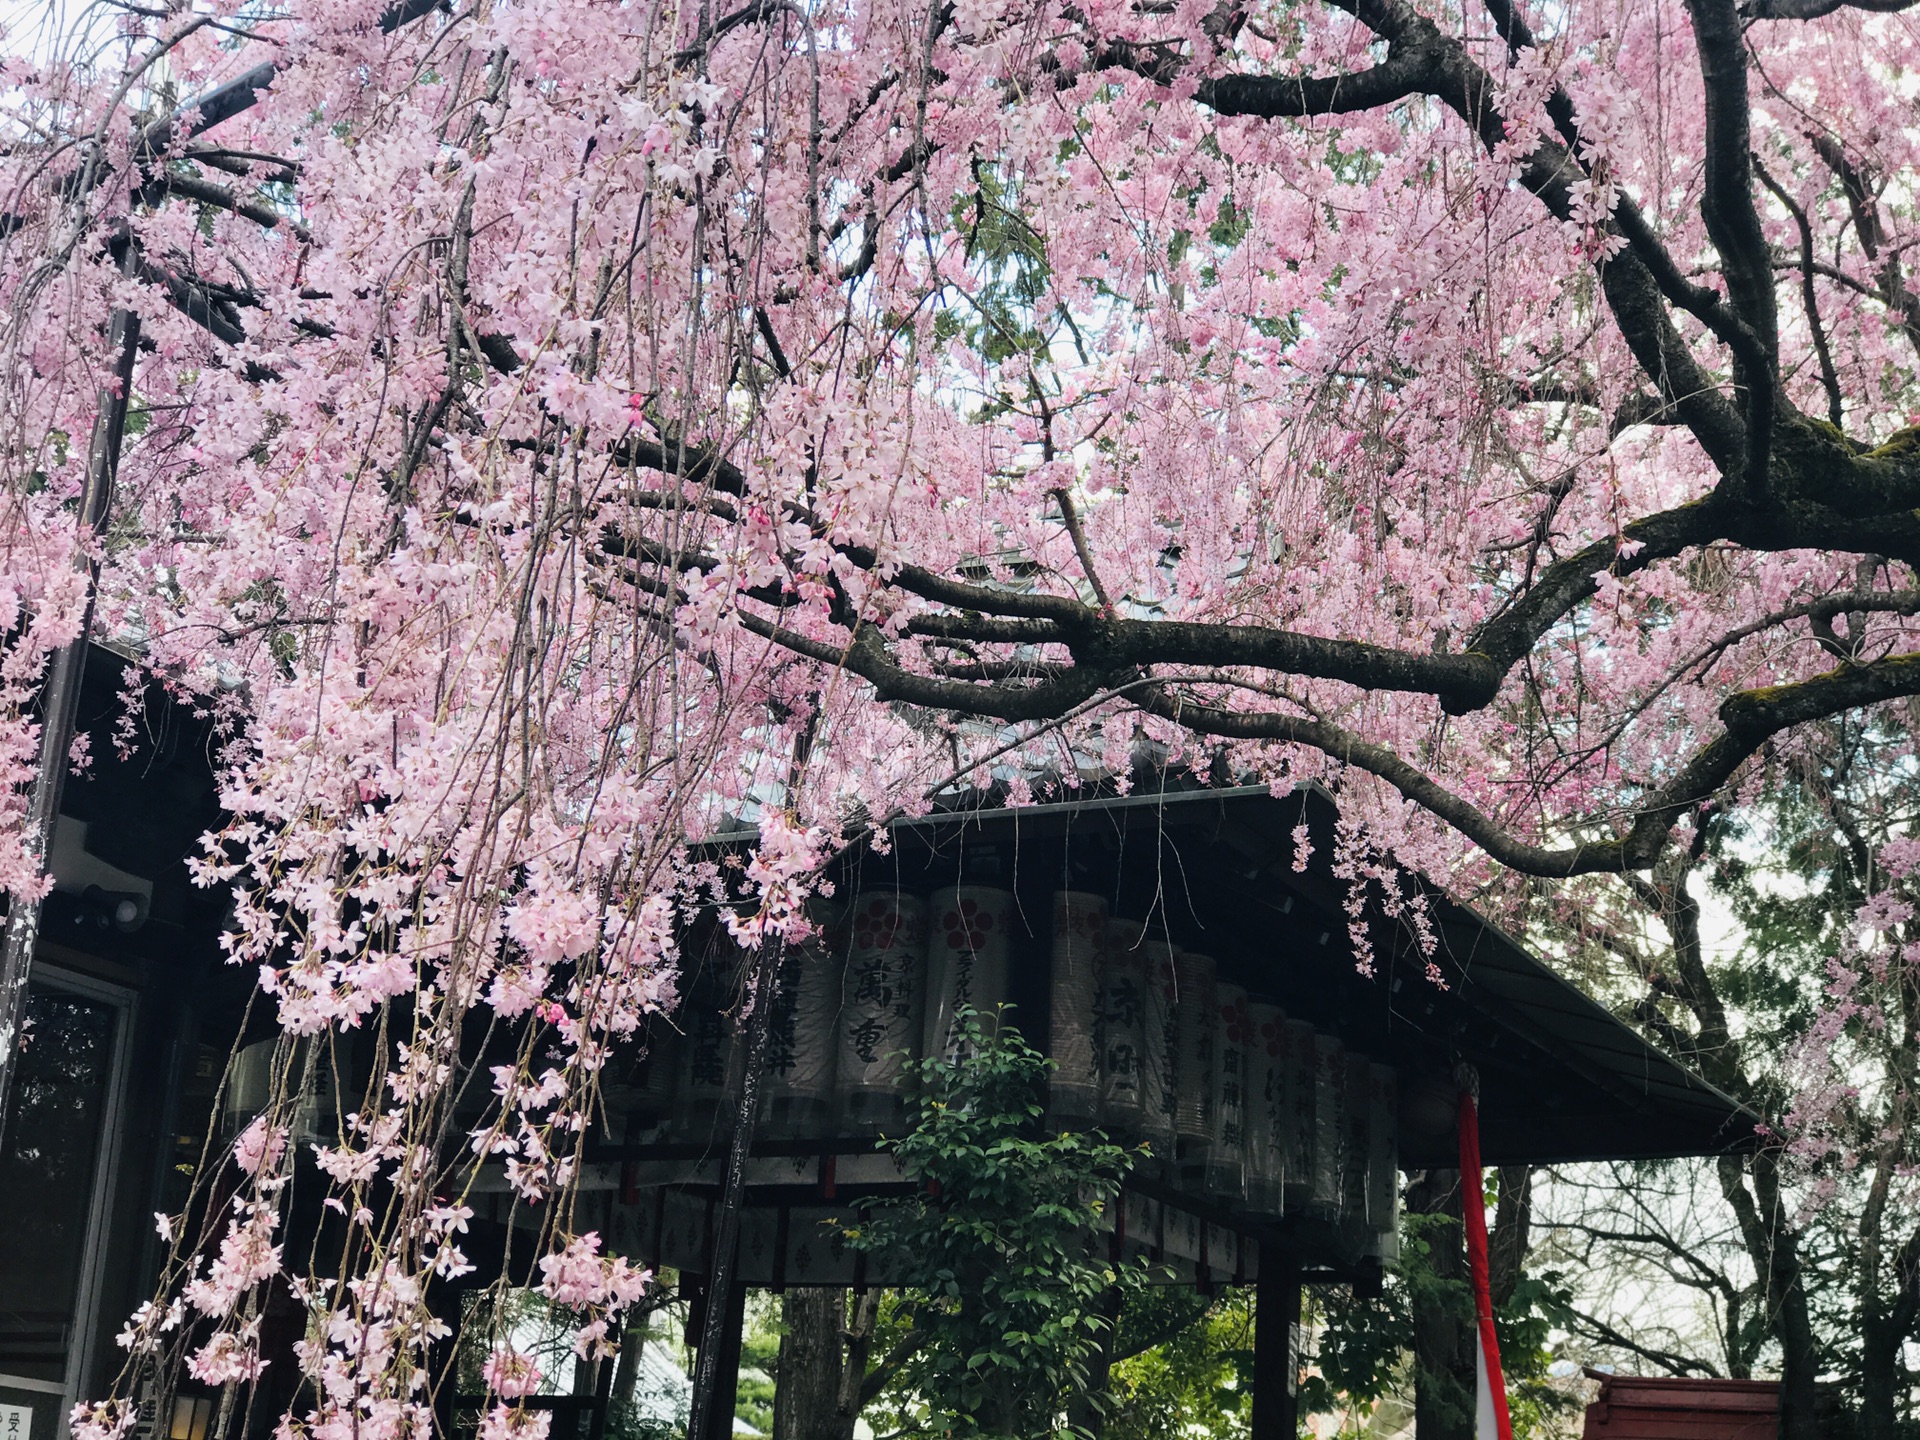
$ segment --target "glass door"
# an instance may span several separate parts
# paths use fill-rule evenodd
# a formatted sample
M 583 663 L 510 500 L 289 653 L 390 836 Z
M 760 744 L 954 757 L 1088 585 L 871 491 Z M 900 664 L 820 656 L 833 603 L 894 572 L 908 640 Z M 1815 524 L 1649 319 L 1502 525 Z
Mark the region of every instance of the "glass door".
M 80 981 L 65 981 L 36 971 L 29 990 L 26 1025 L 0 1144 L 0 1405 L 30 1409 L 32 1433 L 21 1440 L 52 1440 L 65 1429 L 64 1412 L 76 1394 L 92 1342 L 111 1159 L 115 1151 L 127 1011 L 126 997 Z

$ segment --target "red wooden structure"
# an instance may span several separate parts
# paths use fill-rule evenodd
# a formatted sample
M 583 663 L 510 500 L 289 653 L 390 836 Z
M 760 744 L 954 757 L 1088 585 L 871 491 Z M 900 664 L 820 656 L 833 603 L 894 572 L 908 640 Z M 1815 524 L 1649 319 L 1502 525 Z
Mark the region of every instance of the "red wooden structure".
M 1771 1440 L 1778 1434 L 1778 1383 L 1771 1381 L 1601 1375 L 1601 1393 L 1586 1411 L 1583 1440 Z

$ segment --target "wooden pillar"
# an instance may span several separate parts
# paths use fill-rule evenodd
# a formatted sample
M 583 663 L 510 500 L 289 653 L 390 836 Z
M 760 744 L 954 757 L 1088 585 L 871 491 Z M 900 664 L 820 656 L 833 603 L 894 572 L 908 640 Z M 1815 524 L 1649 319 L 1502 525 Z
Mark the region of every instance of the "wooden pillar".
M 717 1335 L 719 1350 L 713 1372 L 713 1389 L 706 1406 L 702 1434 L 690 1440 L 732 1440 L 737 1398 L 747 1287 L 736 1281 L 726 1286 L 725 1294 L 706 1293 L 705 1303 L 710 1306 L 722 1306 L 725 1312 Z M 710 1327 L 707 1332 L 710 1337 L 714 1332 Z
M 1256 1290 L 1255 1345 L 1251 1429 L 1250 1440 L 1294 1440 L 1298 1433 L 1298 1356 L 1295 1352 L 1295 1332 L 1300 1319 L 1302 1293 L 1299 1271 L 1292 1255 L 1270 1244 L 1262 1244 Z
M 592 1406 L 588 1413 L 586 1424 L 577 1430 L 587 1440 L 604 1440 L 607 1430 L 615 1377 L 615 1365 L 603 1357 L 596 1362 L 592 1395 Z

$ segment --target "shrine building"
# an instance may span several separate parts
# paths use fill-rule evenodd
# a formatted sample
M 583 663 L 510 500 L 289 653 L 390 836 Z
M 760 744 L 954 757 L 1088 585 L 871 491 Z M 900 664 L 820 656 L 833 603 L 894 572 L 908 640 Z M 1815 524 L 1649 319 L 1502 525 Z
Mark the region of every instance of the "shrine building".
M 1409 874 L 1388 906 L 1376 884 L 1356 920 L 1334 869 L 1336 810 L 1323 792 L 1208 788 L 1162 777 L 1128 792 L 1016 807 L 961 804 L 891 826 L 884 850 L 865 845 L 836 861 L 819 943 L 783 954 L 731 1255 L 714 1247 L 746 1050 L 738 1031 L 744 958 L 715 923 L 685 935 L 679 1005 L 609 1070 L 605 1123 L 589 1137 L 576 1225 L 598 1227 L 609 1249 L 674 1271 L 700 1304 L 727 1307 L 725 1369 L 738 1367 L 739 1320 L 749 1288 L 887 1285 L 890 1276 L 840 1243 L 834 1223 L 910 1184 L 877 1141 L 905 1124 L 908 1062 L 953 1051 L 962 1007 L 1015 1027 L 1053 1062 L 1046 1121 L 1150 1146 L 1095 1243 L 1147 1260 L 1163 1284 L 1258 1287 L 1258 1326 L 1254 1440 L 1294 1435 L 1294 1327 L 1302 1283 L 1377 1287 L 1394 1258 L 1402 1175 L 1456 1164 L 1456 1076 L 1478 1076 L 1482 1152 L 1488 1166 L 1706 1155 L 1752 1144 L 1755 1120 L 1476 914 Z M 248 972 L 222 963 L 223 897 L 188 883 L 185 860 L 219 819 L 208 722 L 149 692 L 130 754 L 114 749 L 125 661 L 96 645 L 84 685 L 81 725 L 93 735 L 91 771 L 67 784 L 28 1003 L 33 1035 L 20 1060 L 0 1148 L 8 1224 L 0 1229 L 0 1416 L 24 1417 L 16 1440 L 58 1440 L 69 1405 L 104 1388 L 122 1361 L 112 1337 L 153 1284 L 164 1256 L 151 1217 L 182 1210 L 203 1155 L 217 1155 L 260 1106 L 275 1031 Z M 529 1261 L 531 1216 L 492 1170 L 477 1185 L 467 1286 Z M 186 1383 L 142 1414 L 142 1440 L 205 1440 L 217 1397 Z M 594 1394 L 560 1404 L 581 1440 L 604 1425 L 607 1374 Z M 297 1378 L 290 1358 L 270 1369 L 245 1433 L 269 1433 L 276 1386 Z M 319 1085 L 295 1128 L 328 1134 L 340 1099 Z M 284 1232 L 291 1252 L 325 1217 L 297 1203 Z M 358 1031 L 340 1046 L 368 1074 L 371 1036 Z M 713 855 L 751 844 L 745 831 L 700 842 Z M 725 1405 L 698 1440 L 727 1440 L 733 1416 Z M 274 1326 L 298 1321 L 269 1309 L 262 1344 L 291 1344 Z M 445 1396 L 441 1413 L 459 1429 L 469 1397 Z

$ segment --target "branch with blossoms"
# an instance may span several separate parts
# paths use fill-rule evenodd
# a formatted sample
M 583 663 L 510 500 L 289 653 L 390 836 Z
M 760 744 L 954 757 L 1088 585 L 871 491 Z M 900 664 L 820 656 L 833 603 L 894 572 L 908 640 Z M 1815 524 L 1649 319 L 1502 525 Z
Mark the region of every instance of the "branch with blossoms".
M 1017 647 L 1026 654 L 993 667 L 911 666 L 900 659 L 887 629 L 860 619 L 847 624 L 845 603 L 828 603 L 829 617 L 847 627 L 848 640 L 817 639 L 742 605 L 738 623 L 767 639 L 869 682 L 878 699 L 1008 721 L 1047 719 L 1076 709 L 1095 693 L 1173 665 L 1333 679 L 1368 688 L 1433 693 L 1451 713 L 1464 713 L 1489 703 L 1490 651 L 1507 654 L 1509 669 L 1524 658 L 1517 636 L 1527 633 L 1509 611 L 1474 637 L 1465 656 L 1415 656 L 1362 644 L 1245 626 L 1114 619 L 1079 598 L 1002 591 L 903 565 L 889 567 L 891 586 L 942 608 L 912 612 L 898 630 L 909 636 Z M 1274 740 L 1306 746 L 1380 778 L 1463 833 L 1503 864 L 1525 873 L 1556 876 L 1647 868 L 1657 860 L 1677 819 L 1718 792 L 1771 738 L 1792 727 L 1920 692 L 1920 662 L 1905 653 L 1868 661 L 1835 640 L 1830 623 L 1837 614 L 1914 613 L 1911 596 L 1866 593 L 1802 603 L 1752 623 L 1749 634 L 1805 617 L 1820 644 L 1846 661 L 1841 669 L 1796 683 L 1729 695 L 1719 706 L 1724 733 L 1701 746 L 1665 785 L 1635 803 L 1627 835 L 1556 850 L 1520 842 L 1499 823 L 1384 746 L 1310 716 L 1237 711 L 1174 693 L 1182 678 L 1176 671 L 1131 703 L 1188 731 L 1225 738 Z M 602 541 L 609 554 L 668 572 L 720 573 L 727 567 L 715 554 L 664 551 L 612 532 Z M 743 476 L 716 457 L 681 453 L 673 461 L 723 495 L 747 497 Z M 687 603 L 686 588 L 633 571 L 626 580 L 649 593 Z M 880 557 L 865 547 L 839 545 L 835 551 L 863 571 L 881 569 Z M 1525 619 L 1542 630 L 1561 618 L 1542 600 Z M 1585 554 L 1563 565 L 1562 575 L 1593 583 Z M 1660 526 L 1632 526 L 1615 552 L 1637 545 Z M 1547 576 L 1533 593 L 1536 599 L 1579 584 Z M 668 467 L 666 451 L 633 445 L 636 458 Z M 784 598 L 761 587 L 741 599 L 776 604 Z M 724 501 L 708 500 L 724 520 L 735 516 Z M 1039 647 L 1057 647 L 1064 661 L 1048 661 Z
M 1605 588 L 1721 542 L 1764 553 L 1814 546 L 1914 561 L 1920 552 L 1912 501 L 1920 495 L 1920 470 L 1909 457 L 1830 435 L 1805 421 L 1779 391 L 1770 263 L 1754 207 L 1744 91 L 1730 78 L 1724 4 L 1695 16 L 1712 135 L 1707 230 L 1730 267 L 1726 298 L 1686 278 L 1632 201 L 1618 194 L 1586 223 L 1608 236 L 1594 268 L 1612 317 L 1656 392 L 1638 403 L 1687 428 L 1724 476 L 1705 498 L 1643 517 L 1544 566 L 1448 654 L 1258 625 L 1135 618 L 1074 595 L 970 582 L 833 536 L 834 524 L 808 504 L 768 498 L 812 537 L 900 598 L 898 635 L 866 623 L 834 574 L 808 579 L 811 558 L 782 553 L 783 582 L 746 585 L 741 597 L 791 608 L 781 593 L 824 592 L 827 633 L 771 622 L 749 604 L 738 623 L 813 661 L 860 675 L 880 698 L 953 714 L 1021 721 L 1059 717 L 1114 684 L 1149 675 L 1177 685 L 1195 668 L 1336 682 L 1360 692 L 1431 696 L 1448 715 L 1468 715 L 1502 703 L 1506 685 L 1546 640 Z M 1892 664 L 1845 683 L 1812 681 L 1789 697 L 1731 696 L 1722 707 L 1727 734 L 1702 743 L 1682 774 L 1646 798 L 1626 801 L 1628 835 L 1563 851 L 1527 841 L 1402 754 L 1310 716 L 1263 716 L 1163 694 L 1142 711 L 1203 735 L 1303 746 L 1384 780 L 1511 867 L 1544 875 L 1649 865 L 1673 818 L 1730 775 L 1726 759 L 1799 722 L 1817 697 L 1843 706 L 1906 694 Z M 1498 80 L 1458 40 L 1403 5 L 1372 0 L 1348 8 L 1388 49 L 1375 69 L 1348 76 L 1201 75 L 1194 98 L 1217 115 L 1279 120 L 1359 114 L 1425 94 L 1452 108 L 1494 157 L 1504 156 L 1552 217 L 1573 225 L 1599 172 L 1598 149 L 1565 89 L 1550 88 L 1544 102 L 1550 130 L 1517 149 Z M 610 455 L 696 487 L 700 515 L 737 526 L 743 517 L 717 499 L 750 495 L 741 467 L 664 436 L 615 441 Z M 1166 84 L 1207 63 L 1177 43 L 1111 39 L 1094 68 L 1125 68 Z M 207 281 L 157 278 L 173 306 L 229 341 L 245 333 Z M 719 559 L 696 548 L 648 546 L 635 536 L 612 548 L 664 570 L 718 570 Z M 1674 315 L 1697 321 L 1731 356 L 1733 401 L 1696 358 Z M 396 483 L 419 464 L 459 390 L 452 386 L 414 422 L 415 438 Z M 1513 57 L 1537 48 L 1524 17 L 1502 2 L 1488 12 Z M 510 339 L 476 332 L 472 351 L 505 376 L 525 363 Z M 779 7 L 747 7 L 686 53 L 701 53 L 731 31 L 771 22 Z M 794 378 L 768 307 L 754 311 L 786 382 Z M 924 149 L 895 182 L 912 181 L 930 159 Z M 969 653 L 969 659 L 941 660 L 924 641 Z M 457 374 L 463 356 L 455 330 L 448 369 Z M 1084 531 L 1074 536 L 1084 571 L 1091 556 Z M 1074 71 L 1054 66 L 1057 85 L 1072 84 Z M 1562 403 L 1551 386 L 1529 401 Z M 469 222 L 456 217 L 456 256 Z
M 1682 32 L 1622 8 L 1486 3 L 1442 14 L 1396 0 L 1177 6 L 970 0 L 836 14 L 761 2 L 710 15 L 535 0 L 494 8 L 331 0 L 249 20 L 135 14 L 94 70 L 9 69 L 0 391 L 0 807 L 11 806 L 31 760 L 36 677 L 84 612 L 76 560 L 98 567 L 100 624 L 220 716 L 223 828 L 195 873 L 235 897 L 227 944 L 288 1036 L 264 1128 L 213 1155 L 166 1288 L 129 1336 L 246 1387 L 264 1285 L 304 1286 L 316 1407 L 288 1422 L 328 1436 L 371 1413 L 392 1437 L 414 1433 L 441 1354 L 432 1303 L 470 1260 L 460 1227 L 478 1175 L 504 1176 L 546 1259 L 586 1243 L 567 1214 L 603 1074 L 672 995 L 687 918 L 720 902 L 741 945 L 794 936 L 823 856 L 939 790 L 998 775 L 1012 798 L 1127 774 L 1141 748 L 1275 786 L 1331 781 L 1348 817 L 1338 864 L 1365 885 L 1392 859 L 1437 873 L 1651 874 L 1711 806 L 1738 808 L 1775 757 L 1811 746 L 1831 716 L 1899 714 L 1919 692 L 1920 448 L 1912 429 L 1911 217 L 1890 203 L 1920 169 L 1896 76 L 1920 63 L 1903 29 L 1829 6 L 1694 0 Z M 92 431 L 101 325 L 118 308 L 142 321 L 121 492 L 99 541 L 73 527 L 74 437 Z M 293 1139 L 307 1045 L 346 1035 L 372 1052 L 370 1083 L 315 1150 Z M 328 1247 L 226 1293 L 274 1245 L 286 1173 L 326 1187 Z M 723 874 L 684 846 L 743 814 L 766 819 L 759 854 Z M 492 1376 L 508 1429 L 524 1372 L 505 1356 Z M 0 881 L 22 894 L 42 877 L 8 853 Z M 198 102 L 147 87 L 162 65 Z

